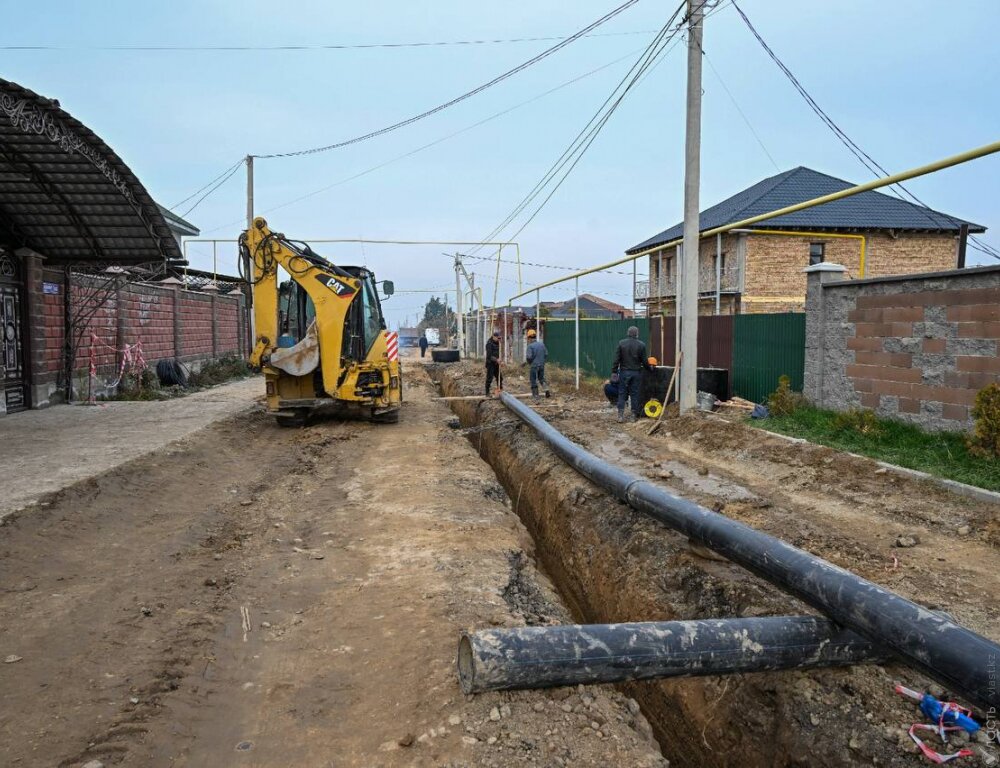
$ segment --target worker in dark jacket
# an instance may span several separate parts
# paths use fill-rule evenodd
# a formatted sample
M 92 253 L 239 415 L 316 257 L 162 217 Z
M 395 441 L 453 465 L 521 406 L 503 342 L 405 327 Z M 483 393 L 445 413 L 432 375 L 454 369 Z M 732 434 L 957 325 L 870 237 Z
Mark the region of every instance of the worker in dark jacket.
M 616 406 L 618 400 L 619 388 L 619 374 L 613 372 L 610 376 L 608 381 L 604 384 L 603 391 L 611 406 Z
M 488 398 L 491 394 L 492 382 L 496 379 L 498 388 L 501 392 L 503 388 L 502 375 L 500 369 L 500 343 L 499 345 L 500 332 L 496 329 L 485 345 L 486 367 L 486 376 L 485 393 Z
M 429 343 L 425 333 L 422 333 L 419 339 L 419 345 L 420 349 L 421 357 L 425 357 L 426 351 Z
M 545 397 L 552 397 L 545 376 L 545 364 L 547 357 L 547 350 L 543 342 L 537 339 L 537 332 L 533 329 L 528 329 L 527 334 L 528 344 L 526 350 L 526 362 L 530 367 L 530 384 L 533 397 L 539 397 L 539 385 L 544 387 Z
M 639 332 L 637 326 L 630 326 L 627 332 L 627 338 L 620 341 L 616 351 L 612 372 L 617 372 L 619 377 L 618 399 L 617 403 L 618 415 L 618 422 L 624 422 L 624 412 L 626 401 L 630 400 L 631 410 L 634 418 L 638 418 L 640 413 L 639 392 L 642 371 L 650 368 L 646 352 L 646 346 L 638 337 Z

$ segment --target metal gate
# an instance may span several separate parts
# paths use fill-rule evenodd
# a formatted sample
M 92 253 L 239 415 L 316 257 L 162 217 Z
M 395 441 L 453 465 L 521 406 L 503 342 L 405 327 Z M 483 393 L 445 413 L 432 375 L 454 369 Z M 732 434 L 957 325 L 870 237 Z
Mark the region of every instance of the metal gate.
M 29 407 L 24 353 L 23 288 L 18 261 L 12 254 L 0 250 L 0 339 L 0 359 L 4 373 L 3 382 L 7 413 L 23 410 Z

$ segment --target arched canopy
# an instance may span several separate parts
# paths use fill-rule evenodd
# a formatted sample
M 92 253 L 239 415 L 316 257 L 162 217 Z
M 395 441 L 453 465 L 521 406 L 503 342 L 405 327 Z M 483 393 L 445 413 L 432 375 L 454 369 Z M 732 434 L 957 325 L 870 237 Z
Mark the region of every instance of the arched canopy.
M 0 241 L 16 247 L 27 247 L 43 255 L 51 263 L 111 263 L 128 264 L 182 261 L 180 249 L 156 203 L 125 163 L 97 135 L 60 108 L 59 103 L 0 78 Z

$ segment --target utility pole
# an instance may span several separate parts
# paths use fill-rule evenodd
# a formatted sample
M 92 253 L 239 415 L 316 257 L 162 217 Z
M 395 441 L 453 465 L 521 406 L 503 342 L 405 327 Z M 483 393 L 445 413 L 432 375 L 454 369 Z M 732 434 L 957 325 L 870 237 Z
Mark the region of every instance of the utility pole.
M 454 265 L 456 286 L 456 310 L 457 346 L 463 358 L 466 356 L 464 330 L 463 303 L 463 293 L 461 285 L 460 275 L 462 267 L 460 254 L 456 252 L 454 256 L 455 261 Z
M 679 378 L 679 405 L 682 414 L 696 408 L 697 390 L 697 341 L 700 234 L 699 217 L 700 153 L 702 85 L 702 37 L 703 8 L 708 0 L 688 0 L 688 61 L 685 162 L 683 246 L 682 255 L 684 262 L 678 294 L 680 305 L 682 363 Z
M 482 331 L 481 325 L 482 313 L 482 303 L 480 300 L 475 319 L 475 346 L 473 352 L 475 357 L 479 358 L 479 348 L 482 341 L 481 339 Z M 473 272 L 469 278 L 469 282 L 471 294 L 471 299 L 474 304 L 477 298 L 475 284 L 475 272 Z
M 246 155 L 247 183 L 247 227 L 248 231 L 252 227 L 254 215 L 254 190 L 253 165 L 254 155 Z
M 253 193 L 254 189 L 253 172 L 253 156 L 249 154 L 246 156 L 247 178 L 247 225 L 248 237 L 253 224 L 254 210 Z M 254 348 L 256 337 L 256 321 L 252 285 L 248 284 L 246 292 L 247 308 L 247 327 L 249 339 L 254 340 L 249 344 L 250 350 Z M 243 259 L 244 273 L 248 281 L 255 279 L 253 257 L 249 255 L 237 257 Z

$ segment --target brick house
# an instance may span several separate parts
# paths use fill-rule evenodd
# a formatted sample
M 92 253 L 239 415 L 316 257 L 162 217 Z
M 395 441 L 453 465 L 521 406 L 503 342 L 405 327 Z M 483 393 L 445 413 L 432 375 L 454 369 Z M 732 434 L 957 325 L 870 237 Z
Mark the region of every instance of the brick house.
M 199 233 L 194 225 L 159 207 L 125 163 L 99 137 L 49 99 L 0 78 L 0 415 L 62 402 L 89 386 L 91 362 L 108 372 L 107 381 L 115 388 L 128 350 L 141 348 L 147 364 L 168 357 L 193 362 L 244 349 L 246 312 L 242 292 L 222 296 L 218 284 L 202 274 L 198 291 L 193 280 L 182 282 L 176 276 L 185 275 L 180 237 Z
M 944 270 L 955 268 L 964 225 L 969 233 L 983 233 L 986 228 L 876 191 L 870 191 L 823 205 L 760 222 L 749 229 L 730 232 L 701 240 L 699 258 L 699 314 L 723 314 L 803 311 L 807 284 L 802 269 L 816 263 L 832 262 L 845 266 L 849 277 L 859 279 Z M 801 166 L 761 181 L 700 213 L 700 227 L 704 231 L 852 187 L 850 183 Z M 636 284 L 636 299 L 646 304 L 649 313 L 675 314 L 678 267 L 683 231 L 682 222 L 626 250 L 626 255 L 649 253 L 649 280 Z

